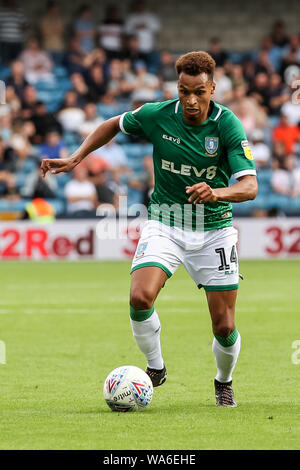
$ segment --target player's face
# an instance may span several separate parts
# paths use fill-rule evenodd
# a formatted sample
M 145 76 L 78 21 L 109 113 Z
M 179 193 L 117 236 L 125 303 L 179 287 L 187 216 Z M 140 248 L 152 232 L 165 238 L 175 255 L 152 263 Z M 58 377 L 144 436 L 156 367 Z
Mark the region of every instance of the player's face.
M 215 83 L 209 79 L 206 73 L 202 73 L 196 76 L 189 75 L 183 72 L 179 75 L 178 86 L 178 93 L 183 112 L 184 119 L 191 125 L 199 125 L 207 119 L 207 115 L 212 94 L 214 93 L 215 87 Z

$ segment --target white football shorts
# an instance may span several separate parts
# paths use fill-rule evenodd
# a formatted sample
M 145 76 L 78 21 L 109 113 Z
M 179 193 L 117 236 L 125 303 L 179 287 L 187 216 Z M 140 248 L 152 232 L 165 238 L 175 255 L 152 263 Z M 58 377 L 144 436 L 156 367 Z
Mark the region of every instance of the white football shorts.
M 132 262 L 131 273 L 140 268 L 148 266 L 156 266 L 165 271 L 168 277 L 172 276 L 181 263 L 199 288 L 203 287 L 207 291 L 221 291 L 238 289 L 239 271 L 236 247 L 237 239 L 237 230 L 233 227 L 229 227 L 207 231 L 195 231 L 183 230 L 177 227 L 170 227 L 160 222 L 149 220 L 144 227 Z

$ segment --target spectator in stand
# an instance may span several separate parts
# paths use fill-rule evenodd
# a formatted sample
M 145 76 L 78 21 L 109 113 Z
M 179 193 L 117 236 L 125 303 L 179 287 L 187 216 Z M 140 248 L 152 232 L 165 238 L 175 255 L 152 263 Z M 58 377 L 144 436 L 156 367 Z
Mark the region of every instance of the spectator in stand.
M 281 20 L 276 20 L 273 24 L 272 29 L 270 35 L 273 45 L 277 46 L 281 48 L 287 45 L 289 41 L 289 37 L 287 33 L 286 32 L 286 26 L 284 21 L 280 19 Z
M 108 58 L 110 59 L 122 57 L 123 35 L 124 22 L 121 16 L 120 8 L 118 4 L 111 4 L 107 6 L 105 15 L 104 19 L 97 29 L 97 41 L 100 47 L 104 49 Z
M 253 82 L 253 80 L 255 76 L 255 63 L 253 60 L 249 58 L 245 58 L 245 59 L 242 64 L 242 70 L 243 76 L 245 80 L 248 85 Z
M 146 64 L 141 61 L 136 64 L 137 79 L 137 83 L 136 90 L 132 94 L 132 101 L 143 101 L 145 102 L 150 101 L 155 101 L 160 84 L 159 80 L 157 76 L 151 73 L 147 72 Z
M 114 206 L 117 211 L 118 209 L 118 197 L 114 192 L 109 186 L 108 182 L 109 166 L 101 157 L 92 154 L 87 157 L 86 162 L 86 167 L 88 171 L 89 177 L 89 181 L 94 184 L 97 194 L 97 198 L 100 204 L 110 204 Z
M 250 135 L 250 139 L 252 152 L 255 162 L 256 168 L 267 168 L 270 164 L 271 156 L 271 152 L 269 147 L 264 141 L 264 133 L 262 129 L 254 129 Z
M 269 78 L 267 74 L 268 73 L 260 72 L 254 77 L 253 83 L 249 86 L 248 95 L 254 99 L 266 112 L 268 112 L 269 100 Z
M 278 73 L 272 73 L 269 78 L 268 97 L 268 102 L 269 114 L 272 116 L 277 116 L 280 114 L 280 110 L 283 104 L 290 99 L 290 94 L 288 88 L 284 84 L 281 77 Z
M 67 200 L 67 212 L 75 216 L 94 216 L 97 203 L 97 195 L 95 187 L 89 180 L 88 175 L 88 171 L 86 167 L 82 165 L 79 165 L 73 169 L 72 176 L 73 176 L 72 180 L 67 183 L 65 187 L 65 196 Z
M 23 161 L 29 156 L 34 156 L 34 151 L 30 141 L 30 138 L 35 131 L 35 129 L 31 121 L 26 121 L 20 118 L 13 119 L 12 128 L 12 133 L 9 142 L 10 145 L 14 150 L 18 157 L 18 160 Z
M 26 80 L 31 84 L 34 84 L 39 81 L 45 81 L 52 82 L 54 81 L 54 77 L 52 73 L 53 63 L 48 53 L 40 49 L 39 41 L 35 38 L 31 38 L 27 43 L 26 47 L 19 57 L 19 60 L 23 63 L 24 67 L 24 72 Z
M 262 74 L 266 74 L 268 75 L 276 71 L 270 60 L 269 56 L 268 51 L 262 50 L 260 51 L 259 51 L 257 59 L 255 65 L 255 73 L 256 75 L 262 73 Z
M 101 158 L 105 162 L 106 162 L 108 166 L 111 170 L 115 170 L 119 172 L 123 172 L 127 170 L 128 164 L 126 155 L 121 145 L 117 144 L 113 138 L 112 140 L 105 145 L 98 149 L 93 152 L 93 156 L 96 158 Z
M 6 91 L 5 89 L 6 95 L 6 105 L 9 109 L 12 116 L 12 117 L 16 117 L 19 115 L 21 108 L 21 101 L 18 96 L 17 96 L 13 87 L 11 86 L 6 86 Z
M 240 86 L 246 86 L 247 84 L 244 76 L 243 71 L 242 65 L 238 64 L 233 64 L 229 69 L 229 74 L 228 74 L 231 80 L 232 84 L 232 88 L 234 89 Z
M 172 97 L 171 99 L 177 97 L 177 83 L 178 79 L 175 67 L 175 61 L 172 54 L 168 50 L 163 50 L 160 54 L 160 64 L 158 68 L 157 74 L 160 80 L 160 88 L 164 88 L 164 92 L 169 91 Z
M 24 66 L 22 62 L 18 60 L 16 60 L 11 63 L 11 74 L 6 80 L 6 86 L 12 86 L 14 89 L 17 96 L 22 100 L 23 98 L 24 90 L 27 85 L 28 85 L 28 81 L 25 79 L 24 72 Z
M 300 197 L 300 167 L 296 167 L 296 159 L 295 155 L 287 155 L 284 159 L 278 162 L 277 167 L 273 170 L 272 175 L 271 181 L 272 189 L 277 193 L 291 197 Z
M 55 130 L 51 130 L 47 132 L 45 138 L 45 142 L 41 144 L 40 149 L 40 158 L 67 158 L 69 153 L 67 148 L 62 139 L 59 133 Z
M 82 50 L 86 53 L 90 52 L 94 49 L 95 45 L 95 27 L 94 22 L 92 18 L 92 14 L 91 9 L 88 5 L 83 5 L 79 7 L 76 15 L 76 19 L 73 27 L 74 33 L 79 40 L 81 50 Z
M 89 69 L 89 74 L 87 80 L 89 88 L 89 92 L 91 97 L 91 99 L 94 103 L 98 103 L 101 99 L 107 92 L 107 82 L 105 78 L 103 70 L 103 66 L 97 63 L 96 63 Z
M 134 192 L 137 197 L 137 199 L 147 207 L 148 207 L 151 195 L 153 191 L 154 187 L 154 172 L 153 159 L 151 155 L 146 155 L 143 159 L 143 168 L 138 172 L 134 172 L 128 176 L 128 187 L 135 191 Z
M 32 85 L 27 85 L 24 89 L 22 104 L 22 108 L 21 115 L 24 119 L 31 119 L 35 111 L 35 108 L 38 101 L 37 93 L 36 92 L 36 88 Z
M 80 45 L 80 41 L 77 36 L 73 36 L 70 41 L 69 46 L 66 52 L 66 66 L 70 75 L 74 73 L 78 73 L 85 74 L 86 72 L 85 60 L 87 55 L 82 49 Z
M 229 77 L 225 74 L 225 70 L 224 67 L 219 66 L 215 68 L 214 80 L 216 84 L 216 89 L 214 95 L 214 100 L 217 102 L 225 105 L 232 100 L 233 95 L 232 90 L 232 83 Z
M 281 108 L 281 113 L 285 115 L 289 119 L 290 124 L 298 126 L 300 125 L 300 75 L 289 85 L 291 95 L 290 95 L 289 99 L 285 101 Z
M 2 183 L 4 180 L 7 172 L 8 173 L 13 173 L 15 170 L 15 163 L 18 157 L 17 156 L 14 150 L 10 145 L 6 145 L 6 144 L 4 140 L 0 135 L 0 176 Z
M 123 59 L 121 63 L 122 75 L 121 73 L 122 79 L 122 96 L 125 98 L 130 98 L 131 94 L 136 88 L 138 86 L 136 74 L 134 72 L 132 67 L 132 63 L 130 59 Z
M 281 75 L 288 76 L 290 70 L 300 67 L 300 40 L 298 35 L 294 33 L 290 38 L 289 44 L 283 49 L 283 54 L 281 66 Z
M 107 85 L 107 89 L 110 95 L 111 95 L 115 98 L 120 98 L 123 92 L 122 82 L 123 84 L 122 71 L 122 63 L 120 59 L 112 59 L 110 63 L 110 67 L 109 78 Z
M 123 58 L 128 59 L 130 60 L 133 66 L 134 67 L 136 63 L 140 61 L 144 58 L 143 54 L 139 51 L 139 45 L 137 37 L 133 35 L 126 35 L 125 38 L 124 43 Z
M 45 105 L 42 101 L 38 101 L 35 106 L 34 113 L 32 117 L 32 121 L 34 125 L 36 130 L 33 143 L 37 145 L 41 144 L 44 140 L 46 135 L 50 130 L 54 130 L 60 134 L 62 133 L 62 127 L 53 113 L 48 112 Z
M 73 89 L 77 94 L 77 100 L 78 106 L 82 108 L 92 99 L 92 95 L 83 76 L 79 73 L 73 73 L 70 78 L 71 78 L 71 81 Z
M 172 54 L 167 50 L 163 50 L 160 54 L 160 64 L 158 70 L 158 74 L 161 79 L 164 83 L 167 82 L 177 82 L 178 79 L 175 67 L 175 60 Z
M 280 121 L 278 125 L 274 128 L 273 133 L 273 141 L 276 142 L 281 141 L 284 145 L 286 154 L 293 154 L 295 145 L 299 137 L 300 129 L 299 127 L 290 123 L 287 116 L 281 113 L 280 117 Z
M 143 57 L 146 62 L 150 61 L 151 54 L 155 48 L 155 36 L 160 30 L 161 26 L 158 17 L 154 14 L 147 11 L 146 8 L 145 2 L 141 0 L 133 0 L 131 4 L 131 10 L 126 19 L 124 29 L 127 34 L 136 36 L 138 40 L 138 48 Z
M 229 58 L 228 55 L 227 51 L 222 48 L 221 39 L 218 37 L 213 37 L 212 39 L 211 37 L 209 44 L 208 53 L 212 56 L 216 63 L 217 68 L 218 67 L 223 67 Z
M 86 75 L 88 74 L 88 69 L 95 65 L 100 65 L 103 69 L 103 71 L 105 78 L 108 76 L 109 66 L 109 61 L 108 63 L 106 52 L 101 48 L 96 48 L 98 49 L 94 49 L 91 53 L 87 54 L 84 60 L 84 65 L 87 70 L 86 69 L 87 74 Z
M 24 41 L 24 33 L 28 26 L 26 17 L 21 9 L 17 7 L 14 0 L 3 0 L 3 5 L 0 9 L 0 51 L 1 63 L 6 65 L 17 58 L 17 56 L 22 52 Z
M 121 145 L 117 144 L 113 138 L 110 142 L 93 152 L 92 156 L 92 165 L 95 170 L 98 161 L 100 158 L 101 166 L 105 163 L 106 177 L 106 186 L 111 190 L 114 195 L 113 203 L 118 204 L 118 196 L 126 194 L 127 190 L 124 181 L 131 172 L 128 167 L 128 163 L 126 155 Z M 101 194 L 101 190 L 99 193 L 99 200 L 101 200 L 100 196 Z
M 85 119 L 78 129 L 78 131 L 81 136 L 82 140 L 83 140 L 101 124 L 104 120 L 101 116 L 98 116 L 97 109 L 96 105 L 92 102 L 88 102 L 84 107 Z
M 64 102 L 60 110 L 57 115 L 57 118 L 62 127 L 64 131 L 71 132 L 77 132 L 85 119 L 85 115 L 83 110 L 78 106 L 78 97 L 76 91 L 68 91 L 65 96 Z
M 263 37 L 260 50 L 265 52 L 268 56 L 268 60 L 271 64 L 276 72 L 278 73 L 280 72 L 281 64 L 282 57 L 284 53 L 284 48 L 278 46 L 278 45 L 274 44 L 272 39 L 270 35 L 267 35 Z
M 58 2 L 51 0 L 46 4 L 46 10 L 44 14 L 41 19 L 40 26 L 40 32 L 42 44 L 43 49 L 51 56 L 55 64 L 60 65 L 62 64 L 64 56 L 64 41 L 65 23 L 63 18 L 61 12 L 60 6 Z
M 257 128 L 264 128 L 267 124 L 267 116 L 265 112 L 261 106 L 252 98 L 246 95 L 247 89 L 245 85 L 241 85 L 236 87 L 233 91 L 233 96 L 231 102 L 227 105 L 241 120 L 246 129 L 246 132 L 250 132 Z

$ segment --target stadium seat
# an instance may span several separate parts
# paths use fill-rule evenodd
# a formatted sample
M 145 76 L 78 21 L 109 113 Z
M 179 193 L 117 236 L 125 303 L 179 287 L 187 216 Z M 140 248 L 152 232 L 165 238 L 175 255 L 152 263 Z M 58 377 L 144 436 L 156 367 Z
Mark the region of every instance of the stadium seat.
M 2 65 L 0 67 L 0 80 L 1 80 L 5 81 L 9 76 L 11 72 L 10 67 Z
M 26 206 L 26 204 L 31 200 L 25 199 L 14 201 L 0 198 L 0 211 L 4 212 L 13 211 L 24 211 Z

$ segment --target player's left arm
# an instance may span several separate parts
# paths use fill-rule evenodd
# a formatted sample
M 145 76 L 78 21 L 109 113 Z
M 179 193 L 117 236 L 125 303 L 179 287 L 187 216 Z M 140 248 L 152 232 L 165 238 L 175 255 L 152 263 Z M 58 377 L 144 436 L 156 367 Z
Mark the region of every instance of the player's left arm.
M 257 179 L 255 175 L 244 175 L 239 178 L 238 182 L 229 187 L 219 188 L 212 188 L 205 182 L 198 183 L 192 186 L 186 186 L 186 192 L 189 196 L 188 201 L 195 204 L 201 203 L 222 201 L 236 203 L 255 199 L 258 190 Z

